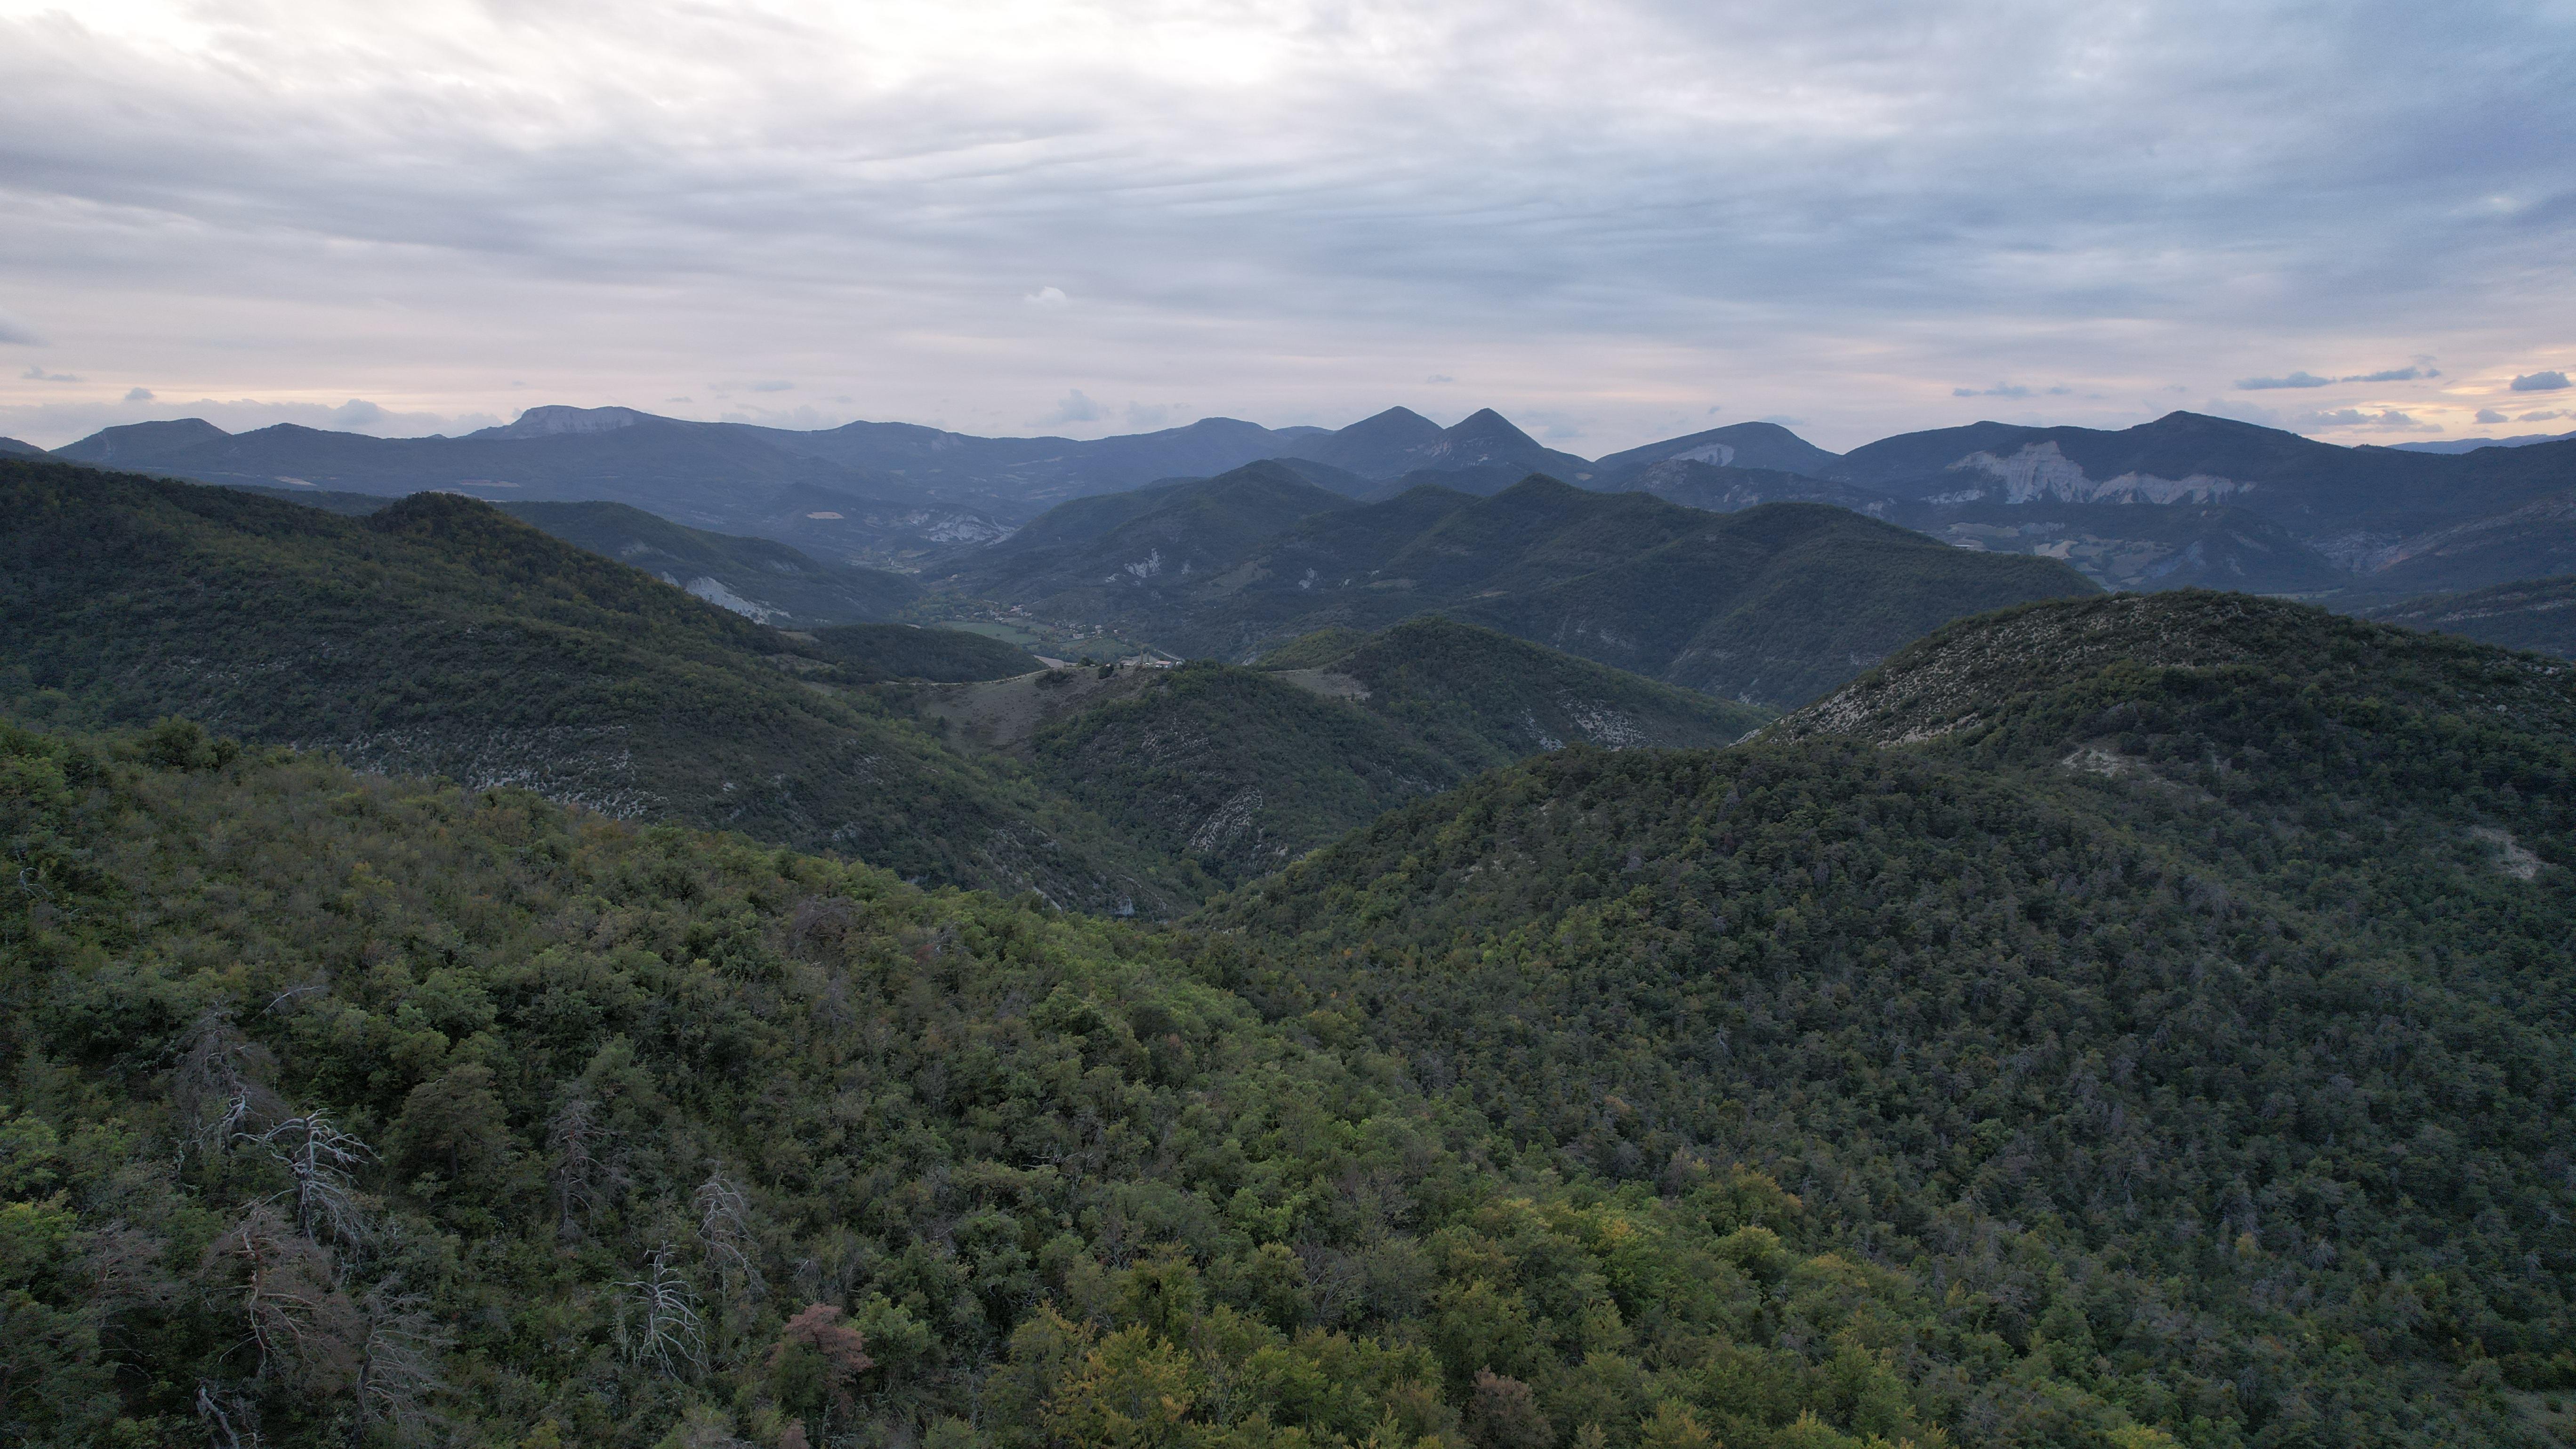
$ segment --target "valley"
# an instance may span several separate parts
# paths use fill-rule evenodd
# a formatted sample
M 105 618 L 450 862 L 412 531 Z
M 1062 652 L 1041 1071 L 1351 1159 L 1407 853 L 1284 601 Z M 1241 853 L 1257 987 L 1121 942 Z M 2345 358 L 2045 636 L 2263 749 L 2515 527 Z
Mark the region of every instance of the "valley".
M 2236 501 L 1950 501 L 1728 462 L 1797 442 L 1740 430 L 1637 465 L 1627 492 L 1494 472 L 1493 438 L 1378 419 L 1380 479 L 1313 457 L 1075 497 L 900 571 L 612 503 L 199 484 L 48 458 L 0 461 L 0 814 L 23 888 L 0 904 L 0 1047 L 23 1066 L 0 1123 L 17 1355 L 0 1399 L 31 1443 L 256 1431 L 261 1442 L 1238 1444 L 1428 1449 L 2546 1443 L 2537 1406 L 2576 1387 L 2564 1151 L 2576 680 L 2563 659 L 2561 577 L 2370 605 L 2386 623 L 2237 591 L 2102 589 L 2173 560 L 2276 574 L 2310 544 Z M 2422 570 L 2548 556 L 2546 493 L 2512 527 L 2445 524 Z

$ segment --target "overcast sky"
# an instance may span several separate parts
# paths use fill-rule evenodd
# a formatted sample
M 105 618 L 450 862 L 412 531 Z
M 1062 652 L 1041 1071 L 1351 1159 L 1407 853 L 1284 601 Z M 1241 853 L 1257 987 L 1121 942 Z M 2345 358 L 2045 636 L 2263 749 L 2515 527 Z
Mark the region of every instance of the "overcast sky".
M 2575 2 L 2105 4 L 1995 0 L 1703 0 L 785 4 L 569 0 L 0 4 L 0 432 L 54 446 L 107 423 L 198 414 L 235 429 L 291 420 L 385 434 L 463 430 L 547 401 L 820 427 L 860 418 L 1090 437 L 1220 416 L 1335 426 L 1399 402 L 1445 423 L 1490 404 L 1554 445 L 1588 456 L 1722 423 L 1775 418 L 1828 448 L 1978 418 L 2123 426 L 2184 406 L 2351 442 L 2576 430 L 2576 6 Z

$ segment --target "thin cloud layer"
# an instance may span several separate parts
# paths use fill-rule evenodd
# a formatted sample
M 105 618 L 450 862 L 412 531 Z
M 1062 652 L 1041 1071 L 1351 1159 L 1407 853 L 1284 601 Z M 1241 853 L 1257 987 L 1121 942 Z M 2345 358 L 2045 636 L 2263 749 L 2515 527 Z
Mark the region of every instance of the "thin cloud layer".
M 1617 0 L 1577 12 L 1537 0 L 911 4 L 580 3 L 374 7 L 136 1 L 63 14 L 57 0 L 0 0 L 0 344 L 33 345 L 112 401 L 129 387 L 310 405 L 359 394 L 398 412 L 506 414 L 536 401 L 661 407 L 713 376 L 798 379 L 798 396 L 854 398 L 839 414 L 1007 432 L 1041 415 L 1088 435 L 1118 427 L 1131 406 L 1335 425 L 1391 404 L 1555 416 L 1601 449 L 1695 428 L 1714 398 L 1741 416 L 1800 415 L 1829 446 L 1969 418 L 1958 394 L 2015 403 L 2012 420 L 2128 423 L 2308 357 L 2321 416 L 2466 418 L 2516 378 L 2565 369 L 2576 312 L 2560 266 L 2576 193 L 2551 141 L 2576 119 L 2576 21 L 2561 7 L 2177 3 L 2133 10 L 1948 0 L 1893 11 L 1852 0 L 1725 7 Z M 2056 377 L 2067 393 L 1958 388 L 1956 378 Z M 2414 353 L 2445 360 L 2436 376 L 2379 364 Z

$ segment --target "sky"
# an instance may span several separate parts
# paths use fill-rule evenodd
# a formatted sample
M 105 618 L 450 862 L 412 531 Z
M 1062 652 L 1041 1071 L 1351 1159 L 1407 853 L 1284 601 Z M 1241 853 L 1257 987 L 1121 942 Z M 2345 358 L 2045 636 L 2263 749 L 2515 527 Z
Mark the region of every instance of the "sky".
M 1588 456 L 1733 422 L 1778 420 L 1828 449 L 1975 419 L 2123 427 L 2187 407 L 2353 444 L 2576 429 L 2576 3 L 1883 0 L 1134 0 L 1130 3 L 326 0 L 0 0 L 0 433 L 53 447 L 107 424 L 199 415 L 233 431 L 285 421 L 386 435 L 465 431 L 553 402 L 812 428 L 875 418 L 981 433 L 1103 436 L 1222 416 L 1334 427 L 1399 403 L 1446 423 L 1492 405 L 1553 446 Z

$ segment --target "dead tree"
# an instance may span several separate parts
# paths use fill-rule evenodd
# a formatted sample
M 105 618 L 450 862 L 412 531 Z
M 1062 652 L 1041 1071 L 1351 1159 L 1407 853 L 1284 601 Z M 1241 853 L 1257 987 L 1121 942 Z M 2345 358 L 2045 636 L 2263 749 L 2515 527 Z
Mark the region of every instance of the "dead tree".
M 280 1121 L 258 1133 L 242 1133 L 242 1139 L 264 1145 L 289 1174 L 298 1230 L 313 1241 L 337 1240 L 354 1246 L 364 1241 L 366 1225 L 355 1192 L 354 1173 L 377 1156 L 364 1142 L 335 1128 L 320 1111 Z
M 265 1443 L 259 1432 L 256 1404 L 234 1389 L 211 1380 L 199 1379 L 195 1410 L 216 1449 L 257 1449 Z
M 170 1088 L 182 1163 L 188 1156 L 217 1157 L 229 1152 L 242 1137 L 275 1120 L 283 1106 L 262 1080 L 274 1069 L 274 1060 L 266 1049 L 246 1039 L 221 1007 L 202 1012 L 183 1037 Z
M 696 1189 L 692 1200 L 699 1217 L 699 1233 L 724 1295 L 729 1299 L 738 1293 L 753 1300 L 765 1294 L 767 1286 L 749 1256 L 756 1246 L 748 1223 L 749 1205 L 743 1192 L 717 1169 Z
M 558 1211 L 558 1235 L 569 1237 L 575 1232 L 576 1213 L 587 1227 L 624 1184 L 611 1156 L 614 1135 L 604 1122 L 598 1102 L 584 1092 L 577 1091 L 566 1097 L 549 1120 L 547 1146 L 553 1161 L 551 1173 Z
M 628 1294 L 625 1307 L 642 1320 L 636 1333 L 627 1332 L 628 1311 L 620 1312 L 619 1334 L 633 1360 L 654 1362 L 665 1374 L 702 1373 L 706 1369 L 704 1321 L 697 1309 L 694 1289 L 672 1263 L 673 1249 L 667 1244 L 652 1252 L 644 1277 L 618 1284 Z
M 366 1318 L 339 1285 L 337 1267 L 327 1249 L 286 1225 L 268 1205 L 262 1203 L 208 1248 L 209 1258 L 238 1274 L 238 1308 L 247 1333 L 243 1345 L 255 1349 L 255 1378 L 277 1379 L 308 1392 L 330 1393 L 348 1389 L 358 1376 L 367 1337 Z
M 438 1371 L 439 1354 L 449 1344 L 417 1295 L 397 1294 L 384 1284 L 369 1292 L 361 1303 L 368 1325 L 363 1357 L 354 1385 L 357 1407 L 362 1421 L 390 1426 L 401 1440 L 419 1438 L 428 1423 L 428 1401 L 443 1386 Z

